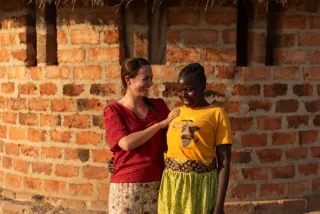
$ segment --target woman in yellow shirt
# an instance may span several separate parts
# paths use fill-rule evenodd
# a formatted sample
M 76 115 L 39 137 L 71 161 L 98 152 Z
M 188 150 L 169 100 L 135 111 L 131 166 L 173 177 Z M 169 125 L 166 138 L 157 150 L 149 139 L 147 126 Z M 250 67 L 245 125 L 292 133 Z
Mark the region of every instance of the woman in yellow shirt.
M 193 63 L 186 66 L 180 73 L 178 77 L 179 95 L 184 104 L 180 109 L 180 115 L 170 123 L 167 134 L 168 151 L 164 154 L 165 160 L 165 169 L 162 176 L 158 206 L 158 214 L 223 214 L 224 203 L 228 185 L 230 170 L 232 136 L 231 135 L 229 118 L 224 110 L 209 104 L 206 100 L 204 94 L 206 83 L 206 78 L 203 66 L 198 63 Z

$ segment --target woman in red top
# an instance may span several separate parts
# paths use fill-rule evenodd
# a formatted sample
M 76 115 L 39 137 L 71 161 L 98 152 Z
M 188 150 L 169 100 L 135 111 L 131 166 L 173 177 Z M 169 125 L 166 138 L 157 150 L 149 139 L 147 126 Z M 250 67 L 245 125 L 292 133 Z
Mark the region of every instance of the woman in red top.
M 164 128 L 179 114 L 179 109 L 174 110 L 168 118 L 169 110 L 165 103 L 162 99 L 147 99 L 148 91 L 152 84 L 153 75 L 149 62 L 142 58 L 132 58 L 125 60 L 121 68 L 121 76 L 123 85 L 126 89 L 126 93 L 124 97 L 118 101 L 106 107 L 104 113 L 107 141 L 113 154 L 115 169 L 112 175 L 111 180 L 109 198 L 109 214 L 131 213 L 134 214 L 153 213 L 157 213 L 157 203 L 160 183 L 162 172 L 164 168 L 163 153 L 166 147 Z

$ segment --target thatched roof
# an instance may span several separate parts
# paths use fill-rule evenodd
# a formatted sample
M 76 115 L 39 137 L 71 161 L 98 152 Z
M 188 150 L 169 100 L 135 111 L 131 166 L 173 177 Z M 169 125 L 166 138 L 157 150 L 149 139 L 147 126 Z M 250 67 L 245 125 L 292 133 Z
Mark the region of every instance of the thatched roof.
M 136 0 L 85 0 L 86 5 L 87 4 L 91 4 L 92 7 L 95 7 L 102 6 L 109 3 L 110 2 L 115 6 L 123 6 L 121 5 L 127 6 L 132 2 Z M 228 3 L 232 2 L 232 3 L 236 4 L 238 0 L 192 0 L 195 6 L 196 5 L 200 4 L 204 4 L 206 8 L 211 6 L 212 8 L 218 1 L 218 4 Z M 44 6 L 46 2 L 50 3 L 54 2 L 57 6 L 60 4 L 70 3 L 74 6 L 77 1 L 84 1 L 82 0 L 29 0 L 30 2 L 34 2 L 41 7 L 43 7 Z M 153 1 L 154 5 L 155 4 L 159 3 L 160 4 L 164 2 L 165 0 L 144 0 L 145 2 L 149 1 Z M 273 0 L 276 2 L 282 4 L 286 4 L 288 0 Z M 261 3 L 265 3 L 268 1 L 266 0 L 252 0 L 250 1 Z M 182 3 L 186 0 L 178 0 Z M 172 1 L 174 0 L 166 0 L 168 1 Z

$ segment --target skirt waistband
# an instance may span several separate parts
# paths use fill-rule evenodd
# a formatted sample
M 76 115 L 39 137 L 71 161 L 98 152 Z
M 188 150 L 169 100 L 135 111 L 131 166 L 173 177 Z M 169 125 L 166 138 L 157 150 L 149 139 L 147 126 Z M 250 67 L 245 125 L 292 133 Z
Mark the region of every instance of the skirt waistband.
M 165 161 L 165 168 L 171 169 L 171 170 L 179 172 L 191 172 L 193 171 L 199 173 L 203 173 L 210 172 L 216 169 L 217 169 L 217 165 L 215 159 L 208 165 L 202 162 L 203 161 L 193 160 L 187 160 L 182 163 L 180 163 L 176 160 L 173 158 L 165 158 L 164 163 Z

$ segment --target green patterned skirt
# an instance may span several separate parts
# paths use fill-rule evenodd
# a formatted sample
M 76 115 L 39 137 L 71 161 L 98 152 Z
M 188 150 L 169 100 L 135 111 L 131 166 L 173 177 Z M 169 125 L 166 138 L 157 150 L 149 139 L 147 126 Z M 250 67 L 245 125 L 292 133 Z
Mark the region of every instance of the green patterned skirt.
M 166 161 L 166 168 L 163 173 L 161 183 L 158 202 L 158 214 L 212 214 L 215 205 L 217 192 L 218 176 L 217 170 L 209 167 L 202 167 L 196 164 L 190 163 L 196 165 L 197 170 L 193 170 L 191 166 L 186 164 L 179 166 L 179 170 L 177 170 L 177 163 L 171 164 L 171 166 Z

